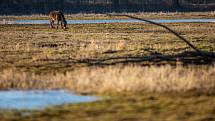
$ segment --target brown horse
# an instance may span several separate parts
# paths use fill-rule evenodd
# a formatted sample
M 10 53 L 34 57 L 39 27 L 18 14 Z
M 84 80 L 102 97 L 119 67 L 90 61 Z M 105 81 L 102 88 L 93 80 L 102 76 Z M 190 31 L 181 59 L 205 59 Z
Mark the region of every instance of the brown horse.
M 64 15 L 61 11 L 52 11 L 49 13 L 50 21 L 50 26 L 51 28 L 55 28 L 54 23 L 56 20 L 57 22 L 57 28 L 58 30 L 59 22 L 61 22 L 61 25 L 62 29 L 66 29 L 67 22 Z

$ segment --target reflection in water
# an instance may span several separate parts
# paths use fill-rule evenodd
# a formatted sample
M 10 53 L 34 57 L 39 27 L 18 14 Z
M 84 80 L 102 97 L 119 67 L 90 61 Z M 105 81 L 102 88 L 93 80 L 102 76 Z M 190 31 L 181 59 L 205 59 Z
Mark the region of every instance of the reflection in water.
M 105 23 L 118 23 L 135 22 L 144 22 L 142 21 L 131 19 L 125 19 L 117 20 L 119 19 L 114 19 L 112 20 L 67 20 L 68 24 L 88 24 Z M 182 19 L 168 20 L 165 19 L 161 20 L 151 20 L 158 23 L 181 23 L 198 22 L 204 22 L 202 23 L 209 22 L 215 22 L 215 19 Z M 49 21 L 47 20 L 17 20 L 15 21 L 11 21 L 11 23 L 16 24 L 49 24 Z
M 12 90 L 10 91 L 0 91 L 0 108 L 7 109 L 39 109 L 44 108 L 48 106 L 59 105 L 69 103 L 77 103 L 90 102 L 98 100 L 98 97 L 92 96 L 86 96 L 76 95 L 73 93 L 63 90 L 50 90 L 44 91 L 40 90 L 26 91 L 22 91 Z

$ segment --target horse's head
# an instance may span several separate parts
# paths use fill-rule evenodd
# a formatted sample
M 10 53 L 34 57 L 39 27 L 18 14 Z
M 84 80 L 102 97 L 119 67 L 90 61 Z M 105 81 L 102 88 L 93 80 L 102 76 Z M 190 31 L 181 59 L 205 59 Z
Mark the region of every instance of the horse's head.
M 63 28 L 66 29 L 67 23 L 67 22 L 68 21 L 64 20 Z
M 67 21 L 65 19 L 63 22 L 63 29 L 64 29 L 68 28 L 66 27 L 67 25 Z

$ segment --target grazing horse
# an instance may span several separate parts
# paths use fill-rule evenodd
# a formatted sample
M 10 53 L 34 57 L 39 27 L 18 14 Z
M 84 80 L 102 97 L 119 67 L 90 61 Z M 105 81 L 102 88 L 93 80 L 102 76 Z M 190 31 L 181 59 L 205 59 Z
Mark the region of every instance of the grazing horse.
M 64 15 L 61 11 L 52 11 L 49 13 L 50 21 L 50 26 L 51 28 L 55 28 L 54 23 L 56 20 L 57 22 L 57 28 L 58 30 L 59 22 L 61 22 L 61 25 L 62 29 L 66 29 L 67 22 Z

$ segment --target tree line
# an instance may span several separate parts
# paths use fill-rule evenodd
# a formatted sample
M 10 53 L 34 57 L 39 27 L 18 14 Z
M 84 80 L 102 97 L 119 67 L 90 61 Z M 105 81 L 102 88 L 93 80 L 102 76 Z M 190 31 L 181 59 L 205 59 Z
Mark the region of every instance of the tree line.
M 66 13 L 79 13 L 81 12 L 88 13 L 121 12 L 129 12 L 150 11 L 189 11 L 214 10 L 215 6 L 215 1 L 213 0 L 0 0 L 0 14 L 36 14 L 34 13 L 41 14 L 45 14 L 52 10 L 60 10 Z

